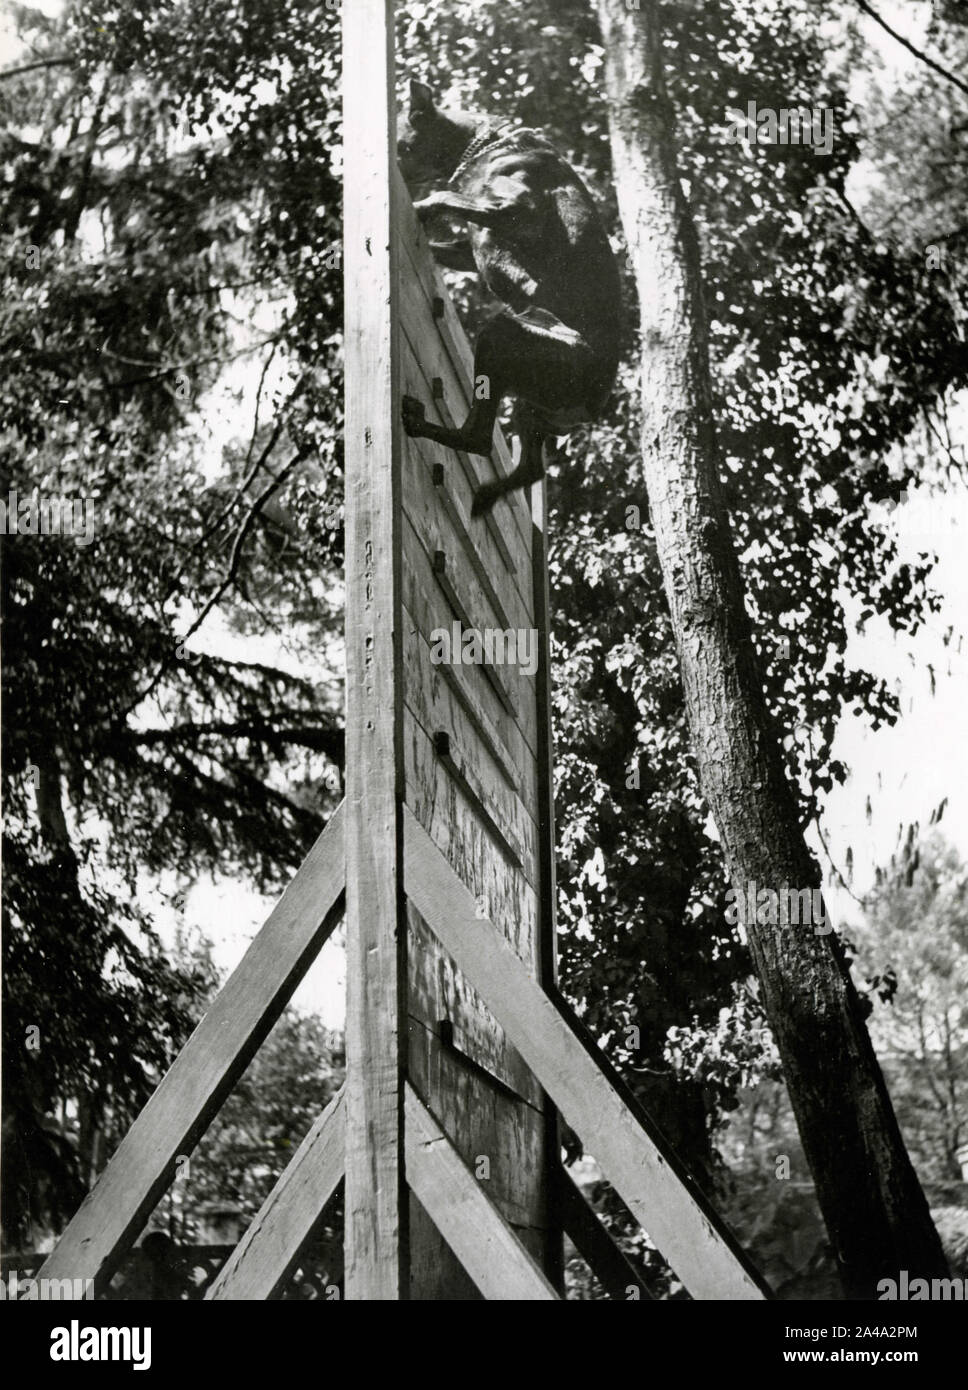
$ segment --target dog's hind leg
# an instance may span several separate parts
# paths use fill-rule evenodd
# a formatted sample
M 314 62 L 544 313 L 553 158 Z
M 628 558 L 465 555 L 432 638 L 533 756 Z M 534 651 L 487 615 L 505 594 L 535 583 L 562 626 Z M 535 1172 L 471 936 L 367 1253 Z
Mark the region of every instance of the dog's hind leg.
M 472 506 L 472 515 L 476 517 L 486 514 L 500 497 L 512 491 L 540 481 L 544 474 L 544 433 L 532 424 L 520 426 L 521 454 L 517 466 L 506 476 L 483 483 L 476 491 Z

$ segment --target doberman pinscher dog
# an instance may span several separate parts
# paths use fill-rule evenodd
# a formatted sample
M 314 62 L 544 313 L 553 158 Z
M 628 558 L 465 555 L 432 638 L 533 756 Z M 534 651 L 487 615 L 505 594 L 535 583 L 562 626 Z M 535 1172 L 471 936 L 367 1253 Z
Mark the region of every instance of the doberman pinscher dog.
M 584 182 L 539 131 L 469 113 L 438 109 L 429 86 L 415 81 L 410 84 L 410 110 L 398 142 L 398 162 L 412 197 L 424 193 L 413 205 L 422 222 L 438 214 L 467 223 L 467 237 L 429 243 L 438 261 L 449 268 L 475 271 L 502 305 L 486 321 L 474 348 L 475 399 L 462 426 L 448 429 L 426 419 L 423 403 L 408 395 L 402 401 L 402 420 L 408 435 L 431 439 L 455 450 L 488 456 L 493 448 L 493 429 L 502 398 L 514 397 L 511 427 L 521 440 L 520 459 L 511 474 L 480 485 L 473 503 L 474 516 L 487 512 L 501 495 L 539 480 L 544 474 L 544 443 L 599 417 L 609 399 L 619 361 L 622 314 L 620 278 L 604 225 Z

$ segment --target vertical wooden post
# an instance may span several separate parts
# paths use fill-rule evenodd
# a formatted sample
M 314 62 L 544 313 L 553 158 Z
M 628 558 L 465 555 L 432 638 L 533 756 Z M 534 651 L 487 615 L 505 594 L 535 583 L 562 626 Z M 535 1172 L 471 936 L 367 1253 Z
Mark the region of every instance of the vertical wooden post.
M 347 884 L 346 1297 L 358 1300 L 400 1300 L 408 1297 L 407 1219 L 403 1139 L 403 1071 L 406 1041 L 406 942 L 400 876 L 402 860 L 401 585 L 399 432 L 397 428 L 399 361 L 394 187 L 395 121 L 392 0 L 353 0 L 343 6 L 344 229 L 346 407 L 345 430 L 346 519 L 346 880 Z
M 557 987 L 558 971 L 556 916 L 556 865 L 554 783 L 554 742 L 551 699 L 550 602 L 548 565 L 547 482 L 543 479 L 531 488 L 533 613 L 538 633 L 539 660 L 536 684 L 539 738 L 536 751 L 538 792 L 540 901 L 539 932 L 539 979 L 546 989 Z M 563 1217 L 560 1180 L 561 1169 L 559 1115 L 549 1096 L 543 1092 L 544 1128 L 544 1163 L 549 1179 L 546 1191 L 546 1236 L 544 1250 L 544 1270 L 562 1295 L 564 1287 Z
M 542 984 L 549 988 L 557 984 L 558 972 L 556 919 L 556 871 L 554 803 L 554 748 L 551 710 L 550 605 L 548 562 L 546 481 L 542 480 L 531 488 L 533 606 L 538 635 L 539 658 L 536 685 L 539 736 L 537 750 L 540 881 L 542 885 L 540 929 L 540 976 Z

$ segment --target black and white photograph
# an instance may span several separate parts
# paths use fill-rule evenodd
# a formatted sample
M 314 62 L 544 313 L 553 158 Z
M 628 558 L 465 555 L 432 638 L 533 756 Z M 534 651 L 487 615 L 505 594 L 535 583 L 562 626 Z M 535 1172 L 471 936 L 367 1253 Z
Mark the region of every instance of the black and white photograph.
M 968 2 L 934 0 L 6 0 L 0 13 L 0 551 L 2 720 L 2 1300 L 7 1343 L 33 1368 L 235 1374 L 264 1337 L 274 1374 L 340 1329 L 369 1363 L 349 1302 L 591 1301 L 693 1305 L 632 1313 L 637 1331 L 679 1367 L 904 1366 L 948 1374 L 960 1359 L 968 1274 Z M 204 1303 L 326 1303 L 315 1312 L 174 1308 Z

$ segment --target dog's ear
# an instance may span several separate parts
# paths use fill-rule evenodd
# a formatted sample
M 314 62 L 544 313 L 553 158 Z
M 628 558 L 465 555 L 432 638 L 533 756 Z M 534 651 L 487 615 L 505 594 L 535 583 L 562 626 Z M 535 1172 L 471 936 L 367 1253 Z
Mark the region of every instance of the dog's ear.
M 412 124 L 417 124 L 422 120 L 428 119 L 435 111 L 433 91 L 427 84 L 411 79 L 410 84 L 410 119 Z

